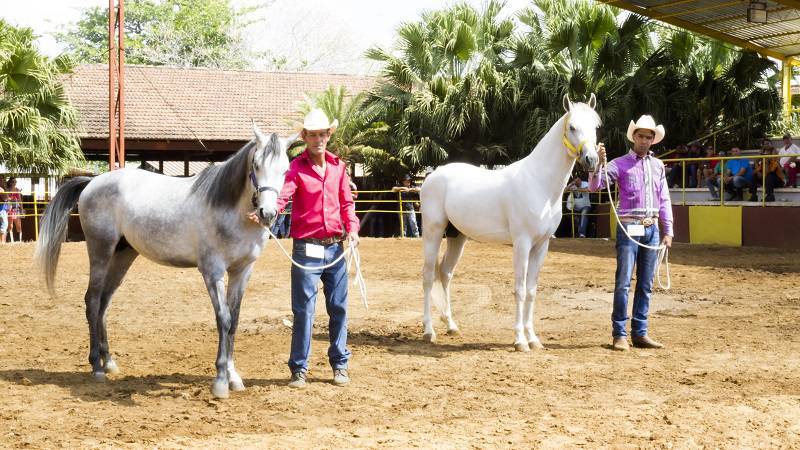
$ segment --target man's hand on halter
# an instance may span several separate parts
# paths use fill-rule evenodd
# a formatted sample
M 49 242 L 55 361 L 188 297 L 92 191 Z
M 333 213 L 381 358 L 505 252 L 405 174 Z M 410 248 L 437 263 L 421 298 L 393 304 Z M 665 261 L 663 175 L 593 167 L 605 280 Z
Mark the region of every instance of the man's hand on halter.
M 672 240 L 672 236 L 664 236 L 662 240 L 662 245 L 664 245 L 668 248 L 671 248 Z
M 358 246 L 360 241 L 360 240 L 359 236 L 357 232 L 351 232 L 347 234 L 350 240 L 353 244 L 354 246 Z
M 256 211 L 252 211 L 248 213 L 248 218 L 254 222 L 259 225 L 261 225 L 261 223 L 258 215 Z

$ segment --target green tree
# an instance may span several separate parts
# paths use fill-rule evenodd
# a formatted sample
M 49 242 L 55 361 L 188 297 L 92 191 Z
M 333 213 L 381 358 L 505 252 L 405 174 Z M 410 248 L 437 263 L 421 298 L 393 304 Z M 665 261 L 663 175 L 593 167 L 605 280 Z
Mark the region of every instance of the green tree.
M 323 110 L 329 118 L 338 120 L 339 124 L 328 145 L 329 149 L 353 167 L 357 162 L 363 164 L 367 175 L 384 176 L 394 179 L 409 171 L 400 159 L 385 150 L 388 127 L 383 122 L 374 120 L 362 106 L 366 97 L 365 92 L 354 95 L 349 94 L 344 86 L 331 86 L 321 92 L 307 94 L 305 100 L 299 105 L 297 119 L 292 125 L 298 128 L 302 127 L 302 118 L 313 108 L 317 107 Z M 302 147 L 294 149 L 296 155 L 304 149 Z
M 78 123 L 77 112 L 69 103 L 59 77 L 72 72 L 73 64 L 69 57 L 63 56 L 53 59 L 40 55 L 35 47 L 32 30 L 28 28 L 16 28 L 0 19 L 0 107 L 0 161 L 12 171 L 43 173 L 50 171 L 63 172 L 71 166 L 81 163 L 84 159 L 75 133 Z
M 229 0 L 128 0 L 125 6 L 125 34 L 126 62 L 133 64 L 164 65 L 187 67 L 211 67 L 231 69 L 248 68 L 250 54 L 245 45 L 243 31 L 248 24 L 248 16 L 262 6 L 235 8 Z M 81 63 L 105 63 L 108 59 L 108 8 L 93 7 L 84 10 L 82 17 L 65 32 L 57 35 L 58 39 L 67 44 L 67 50 L 75 55 L 75 59 Z

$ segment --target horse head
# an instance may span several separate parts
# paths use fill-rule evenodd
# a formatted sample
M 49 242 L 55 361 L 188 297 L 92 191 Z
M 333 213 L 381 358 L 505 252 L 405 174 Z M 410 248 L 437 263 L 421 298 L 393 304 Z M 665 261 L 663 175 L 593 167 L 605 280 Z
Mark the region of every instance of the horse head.
M 599 116 L 595 111 L 596 97 L 592 92 L 588 103 L 572 103 L 566 93 L 563 98 L 563 104 L 566 114 L 562 141 L 570 156 L 578 161 L 587 171 L 594 171 L 597 167 L 599 160 L 597 149 L 597 142 L 596 131 L 601 123 Z
M 289 162 L 286 149 L 297 139 L 297 135 L 284 140 L 274 133 L 269 136 L 264 135 L 254 122 L 253 129 L 255 136 L 255 147 L 252 153 L 249 177 L 253 188 L 252 202 L 262 224 L 270 227 L 277 215 L 277 199 L 284 182 L 285 175 L 289 167 Z

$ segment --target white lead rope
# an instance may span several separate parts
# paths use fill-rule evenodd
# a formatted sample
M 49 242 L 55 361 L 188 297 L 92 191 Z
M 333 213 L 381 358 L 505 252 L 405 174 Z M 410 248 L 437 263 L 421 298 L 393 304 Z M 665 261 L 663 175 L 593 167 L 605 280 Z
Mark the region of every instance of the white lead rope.
M 361 267 L 360 254 L 356 246 L 351 240 L 349 247 L 342 252 L 342 254 L 333 261 L 323 266 L 306 266 L 298 263 L 292 257 L 284 248 L 278 239 L 271 231 L 270 227 L 265 227 L 269 235 L 276 243 L 284 254 L 291 262 L 295 266 L 303 270 L 317 270 L 330 268 L 339 262 L 350 253 L 351 255 L 347 264 L 347 270 L 349 274 L 352 263 L 355 262 L 356 274 L 355 273 L 354 285 L 358 286 L 359 290 L 365 309 L 368 309 L 367 294 L 365 280 L 361 271 Z
M 614 203 L 610 188 L 610 181 L 606 170 L 604 174 L 606 184 L 606 188 L 609 196 L 609 201 L 613 210 L 617 222 L 627 237 L 636 244 L 641 247 L 658 251 L 656 266 L 656 280 L 660 288 L 664 290 L 669 290 L 671 286 L 671 281 L 668 258 L 668 249 L 666 245 L 662 244 L 655 246 L 646 245 L 639 242 L 629 235 L 626 228 L 621 222 Z M 662 284 L 660 276 L 660 269 L 663 261 L 666 265 L 667 283 L 666 287 Z M 601 165 L 597 170 L 601 170 L 605 167 Z

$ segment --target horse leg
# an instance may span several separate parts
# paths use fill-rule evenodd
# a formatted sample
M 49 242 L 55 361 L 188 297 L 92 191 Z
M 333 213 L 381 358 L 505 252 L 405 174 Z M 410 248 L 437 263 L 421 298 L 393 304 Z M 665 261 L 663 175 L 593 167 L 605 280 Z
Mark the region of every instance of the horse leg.
M 115 246 L 117 240 L 96 239 L 87 233 L 86 239 L 90 265 L 89 284 L 85 294 L 86 316 L 89 328 L 90 341 L 89 350 L 89 361 L 92 367 L 92 373 L 95 380 L 104 381 L 106 377 L 101 357 L 101 331 L 99 325 L 102 321 L 100 312 L 106 280 Z
M 530 254 L 526 279 L 526 300 L 524 309 L 525 323 L 525 327 L 528 343 L 531 349 L 545 349 L 534 331 L 533 322 L 535 302 L 538 284 L 538 276 L 549 246 L 549 239 L 545 239 L 539 244 L 531 249 Z
M 250 276 L 253 267 L 253 263 L 246 265 L 243 269 L 228 272 L 229 278 L 228 284 L 227 301 L 231 316 L 231 322 L 228 334 L 228 347 L 227 368 L 229 383 L 229 388 L 234 391 L 243 391 L 245 387 L 242 379 L 235 368 L 234 361 L 234 349 L 235 337 L 238 326 L 240 307 L 244 291 Z
M 134 249 L 130 247 L 116 250 L 111 259 L 102 295 L 100 301 L 97 326 L 99 335 L 99 346 L 100 356 L 105 373 L 115 375 L 119 373 L 119 369 L 112 357 L 109 348 L 107 333 L 106 313 L 111 301 L 111 297 L 120 285 L 125 275 L 138 254 Z
M 465 234 L 460 234 L 456 237 L 446 239 L 446 250 L 439 269 L 439 274 L 444 292 L 445 308 L 442 312 L 443 318 L 447 323 L 447 334 L 458 334 L 458 328 L 452 316 L 450 291 L 449 286 L 454 274 L 454 270 L 463 253 L 464 247 L 468 239 Z
M 423 277 L 424 305 L 424 312 L 423 323 L 424 329 L 423 340 L 427 341 L 432 343 L 436 341 L 436 334 L 433 327 L 431 315 L 431 304 L 434 284 L 438 277 L 437 268 L 438 253 L 444 231 L 444 227 L 426 221 L 423 230 L 423 246 L 424 254 Z
M 529 345 L 524 333 L 524 304 L 526 296 L 526 275 L 528 268 L 529 260 L 529 256 L 531 249 L 531 244 L 526 241 L 519 240 L 514 242 L 513 247 L 513 263 L 515 276 L 514 285 L 514 294 L 516 303 L 515 314 L 515 341 L 514 345 L 516 351 L 530 351 Z
M 203 276 L 215 313 L 219 339 L 216 363 L 217 375 L 212 385 L 212 394 L 217 398 L 229 398 L 228 358 L 229 349 L 229 334 L 231 326 L 231 313 L 225 298 L 224 267 L 220 264 L 211 263 L 207 264 L 201 264 L 200 270 Z

